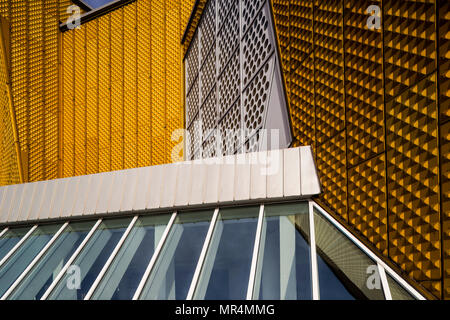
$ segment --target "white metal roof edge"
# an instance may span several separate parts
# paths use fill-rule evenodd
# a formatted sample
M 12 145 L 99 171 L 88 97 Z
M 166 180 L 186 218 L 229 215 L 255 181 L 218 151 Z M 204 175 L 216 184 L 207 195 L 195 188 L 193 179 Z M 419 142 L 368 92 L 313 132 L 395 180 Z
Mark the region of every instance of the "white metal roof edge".
M 34 184 L 34 188 L 20 188 L 16 185 L 0 187 L 0 225 L 42 221 L 63 220 L 70 218 L 84 218 L 138 212 L 154 212 L 167 210 L 197 208 L 232 204 L 237 205 L 282 200 L 307 199 L 321 192 L 320 182 L 314 162 L 311 147 L 302 147 L 267 151 L 176 163 L 67 178 L 24 184 L 29 185 Z

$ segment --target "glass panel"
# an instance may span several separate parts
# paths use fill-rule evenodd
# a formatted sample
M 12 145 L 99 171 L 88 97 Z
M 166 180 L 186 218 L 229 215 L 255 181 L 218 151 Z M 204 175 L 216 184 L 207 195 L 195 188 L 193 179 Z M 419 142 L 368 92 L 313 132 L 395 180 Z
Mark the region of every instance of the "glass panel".
M 15 281 L 19 277 L 32 261 L 51 239 L 56 232 L 63 226 L 59 224 L 57 225 L 53 225 L 41 226 L 35 229 L 35 230 L 30 236 L 0 269 L 0 296 L 2 296 Z
M 9 229 L 0 239 L 0 262 L 8 253 L 20 240 L 30 229 L 30 226 L 25 228 Z
M 7 299 L 15 300 L 39 300 L 60 272 L 61 270 L 82 242 L 86 236 L 95 224 L 95 220 L 90 222 L 82 222 L 69 224 L 53 244 L 30 271 L 20 284 Z
M 141 294 L 140 299 L 169 300 L 181 300 L 186 299 L 198 261 L 214 211 L 206 211 L 198 213 L 180 214 L 174 224 L 156 264 Z
M 395 280 L 388 274 L 386 272 L 387 279 L 389 286 L 391 294 L 393 300 L 416 300 L 414 297 Z
M 80 277 L 79 282 L 79 286 L 74 286 L 72 283 L 73 276 L 72 272 L 68 272 L 63 276 L 58 284 L 47 299 L 56 300 L 83 300 L 114 249 L 126 230 L 132 219 L 127 217 L 127 219 L 109 220 L 103 221 L 93 235 L 77 258 L 74 260 L 73 265 L 78 267 Z
M 384 296 L 376 262 L 371 259 L 358 247 L 314 208 L 314 218 L 316 238 L 316 248 L 319 256 L 318 263 L 319 280 L 320 298 L 325 300 L 340 299 L 348 299 L 352 296 L 357 299 L 384 300 Z M 339 280 L 341 285 L 337 285 Z
M 220 211 L 213 235 L 194 296 L 194 299 L 209 299 L 224 300 L 231 299 L 240 300 L 245 299 L 248 287 L 249 277 L 259 211 L 259 207 L 252 207 L 248 208 L 242 208 L 224 209 Z
M 265 207 L 265 214 L 261 237 L 261 242 L 259 252 L 258 265 L 255 282 L 254 295 L 254 299 L 287 300 L 303 300 L 312 299 L 311 274 L 310 244 L 309 235 L 309 207 L 308 203 L 301 203 L 299 204 L 275 205 Z
M 143 217 L 137 220 L 135 225 L 122 246 L 113 262 L 106 273 L 93 295 L 91 299 L 108 300 L 130 300 L 133 296 L 159 242 L 169 220 L 171 215 L 165 215 L 161 216 L 151 216 Z
M 323 300 L 354 300 L 356 299 L 343 284 L 340 279 L 327 264 L 326 264 L 319 254 L 317 257 L 318 271 L 320 282 L 320 298 Z
M 109 3 L 113 2 L 113 0 L 83 0 L 84 3 L 88 5 L 92 8 L 98 8 Z

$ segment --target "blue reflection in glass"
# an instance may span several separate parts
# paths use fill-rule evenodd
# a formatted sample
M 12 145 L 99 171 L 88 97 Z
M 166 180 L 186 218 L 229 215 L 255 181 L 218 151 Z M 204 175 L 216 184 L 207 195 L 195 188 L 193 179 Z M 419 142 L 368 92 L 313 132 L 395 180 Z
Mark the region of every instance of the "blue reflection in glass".
M 83 300 L 100 272 L 127 228 L 131 221 L 131 217 L 125 219 L 109 220 L 103 221 L 94 233 L 82 251 L 72 264 L 78 266 L 80 271 L 80 284 L 79 288 L 66 285 L 71 278 L 71 274 L 69 273 L 62 277 L 58 284 L 49 296 L 48 300 Z
M 27 228 L 22 228 L 12 229 L 8 230 L 0 239 L 0 262 L 8 253 L 20 240 L 30 229 L 29 227 L 25 227 Z
M 161 216 L 149 216 L 138 219 L 135 225 L 122 246 L 118 253 L 93 295 L 91 299 L 106 300 L 128 300 L 132 299 L 135 292 L 150 261 L 170 218 L 170 214 Z
M 83 0 L 84 3 L 88 5 L 92 8 L 95 9 L 107 4 L 113 2 L 113 0 Z
M 82 242 L 94 225 L 95 221 L 84 222 L 69 224 L 59 236 L 57 239 L 25 277 L 20 284 L 8 298 L 15 300 L 39 300 L 54 280 L 64 266 Z
M 61 224 L 57 225 L 39 226 L 8 260 L 0 269 L 0 296 L 2 296 L 23 272 L 37 255 L 45 246 L 57 231 L 61 228 Z
M 195 270 L 205 239 L 210 223 L 213 211 L 200 212 L 202 213 L 189 214 L 183 213 L 179 214 L 173 226 L 158 260 L 141 294 L 140 299 L 147 300 L 154 299 L 163 300 L 186 299 Z
M 253 207 L 249 208 L 227 209 L 221 210 L 219 216 L 203 267 L 194 298 L 197 299 L 212 299 L 223 300 L 234 299 L 238 300 L 245 299 L 248 287 L 250 269 L 254 245 L 259 207 Z

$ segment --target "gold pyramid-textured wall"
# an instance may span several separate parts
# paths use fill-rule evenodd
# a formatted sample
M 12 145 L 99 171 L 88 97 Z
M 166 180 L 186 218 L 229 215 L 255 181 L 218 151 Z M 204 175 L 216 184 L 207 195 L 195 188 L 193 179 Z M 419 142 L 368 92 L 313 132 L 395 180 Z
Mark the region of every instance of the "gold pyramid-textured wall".
M 34 181 L 58 178 L 58 145 L 59 141 L 58 108 L 58 30 L 59 21 L 65 21 L 68 15 L 67 7 L 71 4 L 70 0 L 35 0 L 31 1 L 15 0 L 0 0 L 0 16 L 9 23 L 7 44 L 10 64 L 10 75 L 12 101 L 18 137 L 19 153 L 11 153 L 11 149 L 6 148 L 2 150 L 10 159 L 15 158 L 14 162 L 21 163 L 21 169 L 23 173 L 23 181 Z M 20 179 L 13 178 L 6 181 L 2 180 L 0 184 L 20 183 Z
M 323 190 L 320 201 L 346 223 L 366 242 L 370 244 L 421 287 L 438 298 L 450 298 L 450 270 L 449 139 L 449 78 L 449 28 L 450 18 L 448 1 L 346 0 L 283 1 L 272 0 L 290 105 L 295 145 L 313 145 Z M 369 17 L 367 10 L 370 5 L 380 6 L 381 29 L 369 29 L 366 22 Z

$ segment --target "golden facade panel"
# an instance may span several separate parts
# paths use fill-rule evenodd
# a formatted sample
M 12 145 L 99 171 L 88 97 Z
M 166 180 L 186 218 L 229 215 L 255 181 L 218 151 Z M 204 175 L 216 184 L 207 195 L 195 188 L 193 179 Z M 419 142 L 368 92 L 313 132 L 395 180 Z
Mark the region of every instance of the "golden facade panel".
M 0 185 L 21 183 L 21 179 L 19 171 L 19 159 L 15 143 L 17 135 L 14 119 L 11 113 L 13 111 L 13 107 L 11 99 L 11 89 L 9 77 L 9 65 L 7 57 L 7 49 L 6 38 L 2 36 L 5 26 L 1 20 L 0 37 L 0 120 Z
M 435 70 L 436 49 L 435 14 L 435 0 L 417 1 L 406 1 L 388 0 L 383 2 L 384 16 L 385 70 L 385 82 L 386 100 L 389 100 L 415 84 L 422 78 Z
M 450 120 L 450 49 L 450 3 L 444 0 L 440 0 L 438 9 L 439 13 L 439 60 L 440 82 L 440 117 L 441 123 Z
M 12 97 L 20 146 L 20 155 L 23 166 L 24 181 L 33 181 L 58 178 L 59 141 L 59 118 L 58 114 L 59 98 L 58 47 L 58 22 L 68 18 L 67 7 L 72 3 L 67 0 L 33 1 L 9 0 L 0 0 L 0 15 L 8 20 L 10 25 L 10 39 L 9 52 L 11 64 Z
M 449 50 L 450 4 L 444 0 L 401 1 L 393 0 L 322 0 L 306 1 L 271 0 L 293 125 L 294 145 L 313 145 L 323 191 L 320 199 L 368 243 L 436 297 L 450 299 L 450 161 L 450 91 Z M 178 141 L 171 141 L 173 131 L 184 126 L 184 91 L 193 88 L 192 98 L 187 103 L 205 102 L 203 79 L 187 79 L 185 88 L 182 59 L 189 45 L 197 45 L 206 63 L 208 49 L 203 42 L 190 44 L 207 0 L 138 0 L 86 23 L 79 28 L 61 33 L 57 26 L 69 17 L 70 0 L 0 0 L 0 15 L 9 21 L 9 40 L 5 40 L 10 59 L 11 99 L 0 96 L 0 184 L 18 183 L 22 172 L 24 181 L 33 181 L 160 164 L 171 162 L 171 151 Z M 370 4 L 381 7 L 381 28 L 369 29 L 366 23 Z M 0 64 L 0 90 L 7 90 L 7 66 Z M 217 8 L 225 8 L 226 0 L 216 0 Z M 191 17 L 194 2 L 198 8 Z M 15 146 L 14 133 L 19 137 Z
M 443 222 L 442 229 L 443 251 L 443 262 L 444 284 L 444 298 L 450 299 L 450 121 L 447 121 L 445 124 L 441 125 L 440 135 L 441 133 L 441 171 L 442 205 L 441 209 Z
M 314 67 L 312 54 L 313 46 L 313 6 L 311 1 L 299 1 L 290 4 L 290 72 L 285 74 L 285 78 L 289 80 L 290 88 L 290 99 L 291 117 L 295 139 L 299 145 L 314 145 L 314 140 L 315 130 L 314 125 L 315 121 L 314 104 L 314 90 L 313 85 Z M 274 21 L 278 22 L 277 16 Z
M 64 87 L 74 87 L 75 104 L 73 112 L 64 105 L 63 114 L 68 123 L 67 131 L 71 133 L 70 122 L 75 123 L 73 137 L 65 134 L 64 145 L 74 144 L 75 152 L 65 152 L 63 159 L 63 167 L 73 165 L 73 171 L 64 169 L 65 176 L 78 175 L 167 163 L 171 161 L 171 151 L 175 143 L 171 141 L 172 132 L 183 127 L 182 56 L 181 38 L 183 27 L 187 22 L 182 20 L 186 10 L 186 1 L 175 0 L 161 1 L 139 0 L 96 19 L 83 24 L 80 29 L 69 30 L 63 33 L 64 43 L 71 43 L 66 38 L 74 37 L 74 46 L 68 54 L 73 54 L 74 61 L 64 65 Z M 69 60 L 63 51 L 64 61 Z
M 369 30 L 366 25 L 367 17 L 365 11 L 370 5 L 381 4 L 370 0 L 366 1 L 345 1 L 345 64 L 346 122 L 349 166 L 353 166 L 384 151 L 384 132 L 383 77 L 383 65 L 382 34 L 380 30 Z
M 349 223 L 352 225 L 361 233 L 385 255 L 387 255 L 388 241 L 387 213 L 386 200 L 385 156 L 382 154 L 350 169 L 348 173 L 349 189 L 348 191 L 349 195 L 348 199 Z
M 285 19 L 274 13 L 278 33 L 289 30 L 289 49 L 281 49 L 289 53 L 289 73 L 284 75 L 290 81 L 291 91 L 289 99 L 295 141 L 293 145 L 313 145 L 323 188 L 322 201 L 348 222 L 359 233 L 402 269 L 437 297 L 442 297 L 442 280 L 447 297 L 450 285 L 448 254 L 449 237 L 443 225 L 441 240 L 440 212 L 444 212 L 449 198 L 447 189 L 445 143 L 439 146 L 438 123 L 440 117 L 441 140 L 445 140 L 445 126 L 449 117 L 448 108 L 450 79 L 448 75 L 449 7 L 448 1 L 340 1 L 316 0 L 313 7 L 302 1 L 290 2 L 287 27 Z M 369 29 L 367 23 L 370 14 L 367 10 L 371 4 L 380 7 L 380 28 Z M 435 82 L 437 66 L 439 66 L 439 83 Z M 440 257 L 441 245 L 447 257 Z
M 314 67 L 313 58 L 310 56 L 306 56 L 306 58 L 297 65 L 296 69 L 291 71 L 290 79 L 291 85 L 291 90 L 290 101 L 292 125 L 295 139 L 299 145 L 314 145 L 315 137 L 314 86 Z
M 441 278 L 439 192 L 439 166 L 438 133 L 436 99 L 436 74 L 423 80 L 397 97 L 386 105 L 387 145 L 388 210 L 389 236 L 389 256 L 415 279 L 424 281 L 437 280 Z
M 328 140 L 324 143 L 317 146 L 316 153 L 316 162 L 318 170 L 320 174 L 321 184 L 323 189 L 322 198 L 331 208 L 335 209 L 337 214 L 346 221 L 348 221 L 347 204 L 347 185 L 346 154 L 345 149 L 346 143 L 345 132 L 343 131 L 334 137 Z

